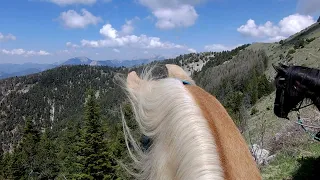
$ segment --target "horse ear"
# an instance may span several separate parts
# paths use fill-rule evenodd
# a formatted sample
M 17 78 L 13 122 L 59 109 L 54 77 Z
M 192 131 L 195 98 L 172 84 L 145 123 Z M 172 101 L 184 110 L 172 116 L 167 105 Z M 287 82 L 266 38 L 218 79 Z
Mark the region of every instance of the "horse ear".
M 277 66 L 273 64 L 272 63 L 273 68 L 279 73 L 282 73 L 280 72 L 285 73 L 286 73 L 286 68 L 289 67 L 282 64 L 279 65 L 281 66 Z
M 140 79 L 135 71 L 133 71 L 129 73 L 127 77 L 127 86 L 132 89 L 138 89 L 142 80 Z
M 179 66 L 174 64 L 167 64 L 165 65 L 168 71 L 168 76 L 172 78 L 177 78 L 179 79 L 188 81 L 190 83 L 194 84 L 194 82 L 190 76 Z
M 286 69 L 288 68 L 288 66 L 281 63 L 278 64 L 283 68 Z

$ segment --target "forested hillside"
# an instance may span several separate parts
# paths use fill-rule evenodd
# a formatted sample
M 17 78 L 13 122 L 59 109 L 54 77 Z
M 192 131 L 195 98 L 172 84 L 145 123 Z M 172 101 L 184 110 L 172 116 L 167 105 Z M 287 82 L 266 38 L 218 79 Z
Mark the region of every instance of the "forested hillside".
M 5 79 L 0 81 L 0 128 L 1 132 L 0 137 L 1 146 L 0 151 L 0 179 L 130 179 L 130 177 L 120 165 L 120 161 L 130 162 L 125 146 L 120 118 L 120 106 L 136 137 L 141 138 L 141 142 L 144 147 L 148 146 L 148 140 L 137 133 L 130 107 L 126 101 L 123 91 L 114 78 L 117 73 L 125 75 L 131 70 L 135 70 L 139 73 L 145 67 L 115 68 L 101 66 L 97 67 L 83 65 L 81 66 L 64 66 L 27 76 Z M 170 63 L 182 66 L 193 78 L 198 85 L 218 98 L 228 111 L 244 135 L 250 133 L 250 143 L 256 143 L 262 132 L 266 135 L 277 132 L 276 127 L 261 131 L 259 127 L 259 123 L 270 121 L 267 127 L 272 127 L 271 104 L 274 99 L 271 64 L 280 61 L 296 62 L 296 54 L 303 53 L 303 49 L 314 49 L 314 44 L 318 42 L 319 38 L 309 37 L 307 33 L 302 47 L 300 41 L 290 40 L 272 44 L 247 44 L 230 51 L 193 53 L 182 55 L 175 58 L 149 63 L 150 67 L 156 64 L 159 68 L 154 70 L 158 77 L 166 77 L 166 71 L 163 65 Z M 278 150 L 287 147 L 277 145 Z M 262 141 L 271 141 L 269 136 Z M 308 57 L 306 62 L 310 62 L 312 58 Z M 291 47 L 297 52 L 290 51 Z M 272 180 L 273 175 L 268 175 Z M 311 28 L 313 33 L 317 31 Z M 310 52 L 313 56 L 316 52 Z
M 106 67 L 74 66 L 64 66 L 37 74 L 23 77 L 12 78 L 0 81 L 0 86 L 1 90 L 0 95 L 0 109 L 1 113 L 0 120 L 0 127 L 1 133 L 0 138 L 4 152 L 12 149 L 13 144 L 17 143 L 21 136 L 21 130 L 27 118 L 32 118 L 38 129 L 51 128 L 56 131 L 65 126 L 69 120 L 81 117 L 83 104 L 85 101 L 85 91 L 90 88 L 94 90 L 96 95 L 100 97 L 101 105 L 103 107 L 102 112 L 105 115 L 112 115 L 118 107 L 119 103 L 123 100 L 120 89 L 113 81 L 114 74 L 121 71 L 120 67 L 117 69 Z
M 262 97 L 270 94 L 273 90 L 272 82 L 268 81 L 264 73 L 268 63 L 268 58 L 264 52 L 262 51 L 242 50 L 241 52 L 235 53 L 233 57 L 228 60 L 226 59 L 218 64 L 216 63 L 209 63 L 199 72 L 194 74 L 194 79 L 200 87 L 202 87 L 207 91 L 216 96 L 225 107 L 241 129 L 243 130 L 245 124 L 247 109 L 251 107 Z

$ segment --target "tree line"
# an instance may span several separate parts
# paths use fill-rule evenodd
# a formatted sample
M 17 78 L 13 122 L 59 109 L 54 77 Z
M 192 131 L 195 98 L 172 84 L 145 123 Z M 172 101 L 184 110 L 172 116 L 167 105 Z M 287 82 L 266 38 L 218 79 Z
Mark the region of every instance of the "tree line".
M 130 179 L 130 177 L 120 165 L 119 162 L 124 161 L 127 163 L 130 159 L 127 153 L 122 130 L 122 126 L 120 122 L 110 124 L 109 120 L 104 119 L 101 114 L 101 109 L 97 99 L 93 90 L 89 90 L 87 93 L 83 119 L 77 120 L 70 120 L 66 128 L 61 130 L 61 134 L 57 137 L 51 129 L 38 130 L 31 118 L 27 119 L 25 124 L 21 141 L 14 147 L 13 152 L 9 153 L 0 152 L 0 179 L 81 179 L 85 180 L 102 179 Z M 132 112 L 129 105 L 125 104 L 123 110 L 125 116 L 128 121 L 130 126 L 134 129 L 133 118 Z

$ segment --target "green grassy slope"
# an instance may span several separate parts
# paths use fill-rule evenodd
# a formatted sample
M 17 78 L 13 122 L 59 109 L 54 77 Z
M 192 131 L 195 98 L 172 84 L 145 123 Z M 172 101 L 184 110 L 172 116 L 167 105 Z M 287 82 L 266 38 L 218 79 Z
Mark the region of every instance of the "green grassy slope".
M 263 147 L 273 153 L 275 153 L 279 156 L 270 165 L 262 168 L 263 175 L 264 179 L 314 179 L 316 174 L 319 178 L 319 172 L 313 172 L 312 168 L 316 167 L 319 169 L 320 144 L 312 140 L 295 122 L 297 118 L 295 113 L 290 114 L 290 120 L 281 119 L 276 117 L 273 113 L 273 104 L 275 97 L 275 92 L 258 101 L 253 108 L 258 112 L 250 116 L 248 123 L 249 130 L 245 133 L 247 140 L 253 143 L 263 143 Z M 248 47 L 248 49 L 255 50 L 263 50 L 269 56 L 269 63 L 265 73 L 269 80 L 273 80 L 276 73 L 271 64 L 285 63 L 286 64 L 299 65 L 311 67 L 320 68 L 320 22 L 315 24 L 304 30 L 292 36 L 280 43 L 257 43 Z M 301 111 L 302 118 L 308 118 L 304 123 L 311 124 L 320 126 L 320 114 L 317 109 L 310 107 Z M 300 42 L 304 41 L 303 47 L 298 48 L 294 46 Z M 291 49 L 293 53 L 288 57 L 286 57 Z M 307 40 L 314 38 L 314 40 L 308 43 Z

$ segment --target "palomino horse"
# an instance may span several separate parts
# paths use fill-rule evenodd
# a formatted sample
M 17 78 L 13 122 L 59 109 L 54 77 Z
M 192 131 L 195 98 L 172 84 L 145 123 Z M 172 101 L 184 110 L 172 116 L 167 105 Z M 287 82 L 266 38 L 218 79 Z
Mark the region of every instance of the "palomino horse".
M 167 64 L 168 78 L 160 79 L 156 80 L 151 77 L 151 71 L 148 71 L 139 78 L 135 71 L 129 73 L 126 82 L 126 88 L 135 116 L 137 122 L 142 133 L 152 139 L 152 143 L 150 147 L 147 151 L 143 151 L 131 135 L 124 119 L 123 120 L 126 141 L 129 153 L 135 163 L 133 167 L 136 171 L 133 175 L 138 179 L 163 180 L 218 180 L 222 179 L 235 180 L 254 180 L 261 179 L 260 173 L 244 139 L 225 109 L 217 99 L 196 85 L 183 69 L 178 66 Z

